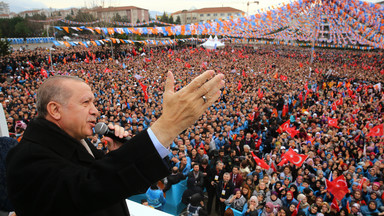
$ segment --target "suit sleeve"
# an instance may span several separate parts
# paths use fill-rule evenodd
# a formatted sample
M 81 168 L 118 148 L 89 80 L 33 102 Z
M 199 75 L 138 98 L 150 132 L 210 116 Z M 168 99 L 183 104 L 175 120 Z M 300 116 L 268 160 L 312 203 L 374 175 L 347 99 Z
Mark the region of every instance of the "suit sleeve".
M 89 213 L 117 203 L 132 195 L 144 192 L 153 183 L 169 174 L 168 168 L 165 164 L 152 143 L 146 130 L 133 138 L 117 150 L 111 152 L 105 155 L 102 159 L 96 160 L 89 165 L 85 166 L 54 154 L 47 149 L 33 143 L 30 148 L 24 148 L 20 155 L 14 155 L 14 157 L 23 156 L 8 166 L 18 169 L 13 171 L 8 179 L 14 179 L 13 188 L 18 187 L 17 193 L 13 193 L 14 198 L 20 200 L 24 200 L 22 204 L 27 205 L 33 205 L 32 200 L 37 200 L 41 203 L 46 203 L 45 208 L 51 208 L 52 212 L 56 211 L 67 212 L 75 211 L 79 213 Z M 24 176 L 29 176 L 28 181 L 16 180 Z M 35 208 L 38 213 L 38 207 L 30 207 Z

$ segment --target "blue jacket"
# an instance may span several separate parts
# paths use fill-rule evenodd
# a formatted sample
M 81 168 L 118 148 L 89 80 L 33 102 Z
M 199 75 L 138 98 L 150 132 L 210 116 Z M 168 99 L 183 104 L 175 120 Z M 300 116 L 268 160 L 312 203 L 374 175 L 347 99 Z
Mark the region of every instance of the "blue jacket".
M 166 200 L 164 197 L 164 194 L 162 190 L 153 190 L 150 188 L 149 188 L 146 193 L 147 200 L 149 205 L 157 209 L 162 207 L 165 204 Z

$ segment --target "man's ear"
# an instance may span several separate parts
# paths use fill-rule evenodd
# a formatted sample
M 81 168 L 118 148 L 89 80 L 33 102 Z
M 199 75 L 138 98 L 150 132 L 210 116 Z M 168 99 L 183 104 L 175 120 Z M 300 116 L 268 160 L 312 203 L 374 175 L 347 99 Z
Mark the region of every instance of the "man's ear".
M 52 101 L 47 104 L 47 109 L 48 115 L 52 118 L 56 120 L 60 120 L 62 116 L 61 115 L 61 111 L 62 107 L 61 104 L 58 103 L 54 101 Z

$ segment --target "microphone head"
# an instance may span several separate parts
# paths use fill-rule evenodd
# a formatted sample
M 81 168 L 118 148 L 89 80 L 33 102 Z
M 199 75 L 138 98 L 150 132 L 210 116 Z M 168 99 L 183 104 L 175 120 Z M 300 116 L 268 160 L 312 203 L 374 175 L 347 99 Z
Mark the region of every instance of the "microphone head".
M 95 133 L 99 134 L 100 135 L 105 135 L 108 130 L 108 126 L 104 123 L 100 122 L 96 124 L 94 130 L 95 128 Z

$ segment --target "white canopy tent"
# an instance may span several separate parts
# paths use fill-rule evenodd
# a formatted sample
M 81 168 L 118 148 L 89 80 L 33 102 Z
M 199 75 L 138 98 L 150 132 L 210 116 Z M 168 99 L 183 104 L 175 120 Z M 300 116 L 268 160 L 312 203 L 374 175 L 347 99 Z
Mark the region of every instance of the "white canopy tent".
M 225 46 L 225 44 L 218 40 L 217 36 L 216 35 L 214 39 L 212 39 L 212 36 L 210 36 L 208 40 L 202 44 L 200 45 L 207 49 L 212 49 L 221 48 Z

